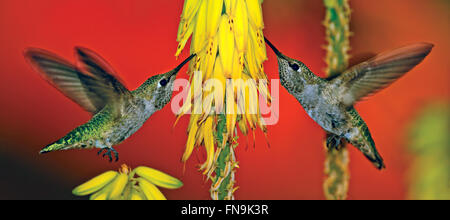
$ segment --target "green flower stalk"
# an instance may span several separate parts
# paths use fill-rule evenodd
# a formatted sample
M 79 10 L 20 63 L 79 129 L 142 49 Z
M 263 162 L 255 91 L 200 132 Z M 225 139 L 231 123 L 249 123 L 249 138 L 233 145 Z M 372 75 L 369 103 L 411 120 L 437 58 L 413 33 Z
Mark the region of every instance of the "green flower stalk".
M 327 54 L 325 59 L 327 66 L 326 72 L 327 76 L 332 76 L 343 72 L 348 66 L 350 43 L 349 39 L 351 35 L 349 26 L 351 13 L 351 10 L 347 0 L 324 0 L 324 4 L 326 8 L 326 16 L 323 23 L 326 28 L 326 39 L 328 44 L 325 47 Z M 326 178 L 323 185 L 325 197 L 330 200 L 342 200 L 346 199 L 348 190 L 350 176 L 348 167 L 349 161 L 348 151 L 345 147 L 345 142 L 342 142 L 339 150 L 333 149 L 327 149 L 325 164 L 325 172 Z
M 226 116 L 222 114 L 219 116 L 219 120 L 217 126 L 217 131 L 215 135 L 217 143 L 217 150 L 216 154 L 217 158 L 214 159 L 215 163 L 213 168 L 214 176 L 211 177 L 212 185 L 210 191 L 212 200 L 234 200 L 234 192 L 239 188 L 234 186 L 235 184 L 235 173 L 238 166 L 235 155 L 235 149 L 238 145 L 235 138 L 234 143 L 226 142 L 224 144 L 224 136 L 226 133 Z

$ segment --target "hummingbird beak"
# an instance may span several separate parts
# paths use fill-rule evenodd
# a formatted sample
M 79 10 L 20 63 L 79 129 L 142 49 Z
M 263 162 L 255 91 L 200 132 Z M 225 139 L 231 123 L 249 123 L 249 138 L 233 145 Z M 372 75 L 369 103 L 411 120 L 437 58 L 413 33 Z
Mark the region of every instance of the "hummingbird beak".
M 172 71 L 171 72 L 168 77 L 168 78 L 172 78 L 171 77 L 176 75 L 181 69 L 181 68 L 196 56 L 196 54 L 193 54 L 186 59 Z
M 270 42 L 265 36 L 264 38 L 266 42 L 271 48 L 277 56 L 277 57 L 282 58 L 285 56 Z

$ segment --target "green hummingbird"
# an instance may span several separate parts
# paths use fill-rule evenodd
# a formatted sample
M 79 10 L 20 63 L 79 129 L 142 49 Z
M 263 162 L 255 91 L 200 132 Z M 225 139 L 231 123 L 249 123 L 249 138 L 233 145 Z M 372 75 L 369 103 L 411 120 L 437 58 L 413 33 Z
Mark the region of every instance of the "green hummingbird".
M 86 123 L 76 128 L 65 136 L 53 143 L 43 148 L 40 153 L 46 153 L 59 150 L 100 148 L 99 155 L 104 151 L 103 157 L 108 156 L 110 163 L 113 159 L 112 152 L 118 162 L 118 152 L 112 147 L 119 144 L 136 132 L 152 114 L 161 109 L 171 100 L 174 81 L 181 68 L 193 58 L 195 54 L 190 56 L 174 69 L 166 73 L 153 76 L 143 83 L 140 87 L 133 91 L 128 90 L 124 85 L 111 66 L 102 58 L 94 52 L 86 48 L 76 47 L 75 53 L 78 60 L 76 65 L 69 62 L 50 52 L 40 49 L 32 48 L 25 50 L 25 56 L 44 79 L 70 99 L 92 114 L 93 118 Z
M 428 43 L 416 43 L 387 52 L 382 53 L 366 61 L 356 65 L 337 75 L 326 79 L 318 77 L 303 63 L 299 61 L 288 57 L 284 55 L 269 41 L 265 39 L 267 43 L 273 50 L 277 56 L 281 83 L 288 91 L 292 95 L 297 99 L 311 118 L 317 123 L 328 133 L 326 143 L 328 148 L 339 148 L 342 139 L 346 140 L 361 151 L 378 169 L 384 169 L 385 165 L 382 158 L 376 148 L 368 128 L 366 124 L 354 108 L 354 104 L 364 98 L 386 87 L 401 77 L 417 65 L 431 52 L 433 45 Z

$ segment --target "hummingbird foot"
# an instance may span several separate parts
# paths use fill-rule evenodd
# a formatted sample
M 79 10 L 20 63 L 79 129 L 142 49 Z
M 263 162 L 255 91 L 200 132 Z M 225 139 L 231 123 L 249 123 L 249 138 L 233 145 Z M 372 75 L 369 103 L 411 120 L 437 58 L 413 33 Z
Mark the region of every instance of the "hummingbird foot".
M 103 151 L 107 151 L 101 156 L 103 157 L 108 156 L 109 160 L 109 162 L 112 162 L 113 160 L 113 156 L 112 154 L 114 153 L 115 160 L 113 161 L 117 162 L 119 159 L 119 155 L 117 151 L 113 148 L 111 147 L 107 147 L 109 148 L 103 148 L 99 150 L 97 154 L 100 155 Z
M 328 149 L 329 150 L 333 149 L 340 150 L 341 144 L 341 142 L 342 138 L 340 136 L 328 133 L 327 135 L 326 144 L 326 145 Z

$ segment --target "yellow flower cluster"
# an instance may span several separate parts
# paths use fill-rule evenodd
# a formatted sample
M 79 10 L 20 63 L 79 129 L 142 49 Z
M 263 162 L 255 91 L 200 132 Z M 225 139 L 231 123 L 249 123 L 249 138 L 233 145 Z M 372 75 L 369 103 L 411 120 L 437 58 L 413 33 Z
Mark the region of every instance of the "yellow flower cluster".
M 176 189 L 182 187 L 183 183 L 179 180 L 160 171 L 147 167 L 142 166 L 138 167 L 132 171 L 128 166 L 124 165 L 123 164 L 119 172 L 113 171 L 108 171 L 98 176 L 75 188 L 72 192 L 74 195 L 81 196 L 91 195 L 90 200 L 166 200 L 165 196 L 161 193 L 157 186 L 169 189 Z M 136 175 L 140 177 L 135 178 Z
M 261 5 L 263 0 L 185 0 L 177 37 L 179 44 L 176 54 L 177 57 L 184 48 L 188 40 L 192 36 L 190 47 L 190 54 L 197 54 L 195 61 L 190 63 L 189 72 L 191 79 L 191 88 L 186 102 L 179 113 L 180 117 L 190 111 L 193 111 L 188 130 L 189 134 L 186 146 L 186 150 L 182 158 L 184 162 L 190 157 L 195 147 L 204 145 L 207 153 L 207 161 L 200 167 L 207 173 L 211 171 L 213 163 L 220 153 L 215 151 L 215 144 L 214 133 L 218 118 L 218 114 L 223 114 L 226 107 L 226 133 L 223 140 L 224 143 L 233 140 L 237 124 L 242 132 L 246 136 L 250 128 L 253 132 L 258 126 L 265 132 L 265 127 L 260 116 L 258 96 L 253 94 L 262 94 L 270 102 L 267 83 L 262 84 L 259 80 L 267 80 L 263 67 L 263 63 L 267 58 L 263 30 L 264 26 Z M 222 86 L 211 88 L 208 92 L 205 85 L 202 92 L 194 90 L 196 81 L 193 76 L 197 72 L 201 72 L 202 85 L 211 79 Z M 202 110 L 194 103 L 194 99 L 201 95 L 204 100 Z M 235 83 L 239 81 L 251 83 Z M 210 94 L 226 94 L 224 96 Z

